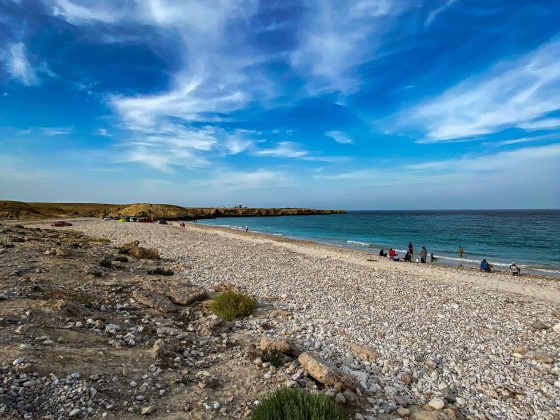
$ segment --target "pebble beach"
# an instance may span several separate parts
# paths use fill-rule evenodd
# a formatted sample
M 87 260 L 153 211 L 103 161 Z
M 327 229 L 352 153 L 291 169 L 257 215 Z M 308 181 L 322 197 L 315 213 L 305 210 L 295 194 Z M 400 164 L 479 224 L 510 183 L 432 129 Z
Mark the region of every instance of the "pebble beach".
M 373 397 L 368 399 L 373 415 L 384 415 L 408 404 L 423 404 L 439 397 L 454 405 L 465 415 L 475 418 L 558 418 L 560 403 L 560 283 L 553 278 L 529 276 L 513 277 L 504 273 L 487 273 L 457 268 L 394 262 L 362 252 L 318 244 L 189 223 L 186 227 L 130 223 L 77 221 L 72 228 L 94 237 L 108 238 L 116 245 L 138 239 L 142 245 L 158 248 L 162 256 L 186 268 L 178 276 L 204 288 L 229 282 L 255 296 L 261 304 L 271 305 L 290 314 L 283 329 L 269 332 L 273 336 L 290 337 L 306 350 L 311 350 L 356 376 Z M 352 343 L 368 346 L 376 352 L 375 360 L 363 361 L 349 350 Z

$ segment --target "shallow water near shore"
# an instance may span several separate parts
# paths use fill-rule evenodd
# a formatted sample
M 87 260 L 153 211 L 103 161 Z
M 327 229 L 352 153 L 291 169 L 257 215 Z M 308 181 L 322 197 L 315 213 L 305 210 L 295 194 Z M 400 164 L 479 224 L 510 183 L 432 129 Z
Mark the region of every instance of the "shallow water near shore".
M 468 210 L 464 211 L 352 211 L 346 214 L 305 216 L 217 218 L 209 220 L 200 220 L 200 223 L 243 229 L 246 225 L 251 231 L 317 241 L 378 253 L 380 248 L 388 249 L 393 247 L 403 256 L 409 241 L 413 242 L 415 249 L 414 258 L 419 258 L 420 250 L 423 245 L 438 258 L 438 264 L 477 266 L 482 258 L 486 258 L 500 270 L 507 270 L 511 262 L 515 261 L 523 270 L 540 274 L 560 276 L 560 210 Z M 458 252 L 459 244 L 463 245 L 465 252 L 463 259 L 459 258 Z

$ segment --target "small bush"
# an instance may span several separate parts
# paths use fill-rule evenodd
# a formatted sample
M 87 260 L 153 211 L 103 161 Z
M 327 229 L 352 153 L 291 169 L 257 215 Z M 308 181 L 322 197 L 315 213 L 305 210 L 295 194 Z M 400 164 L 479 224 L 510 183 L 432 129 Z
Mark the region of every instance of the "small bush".
M 284 364 L 286 357 L 283 353 L 278 350 L 273 348 L 274 349 L 267 349 L 261 352 L 261 358 L 264 362 L 268 362 L 274 367 L 278 368 Z
M 148 270 L 148 274 L 151 275 L 157 275 L 170 276 L 174 274 L 173 270 L 170 270 L 159 267 L 156 267 L 158 268 L 152 270 Z
M 252 416 L 252 420 L 343 420 L 347 418 L 342 411 L 330 398 L 323 394 L 305 392 L 297 388 L 291 389 L 283 387 L 273 392 L 261 401 L 261 404 L 256 407 Z
M 229 291 L 225 291 L 218 294 L 215 298 L 210 301 L 209 309 L 220 318 L 230 321 L 238 317 L 251 315 L 256 308 L 257 303 L 255 299 L 247 295 L 240 293 Z
M 112 259 L 115 261 L 121 262 L 125 263 L 129 261 L 127 257 L 125 256 L 118 256 Z
M 119 254 L 123 255 L 127 255 L 129 254 L 129 250 L 125 248 L 117 248 L 118 255 Z
M 104 259 L 100 261 L 99 265 L 106 268 L 112 268 L 112 264 L 111 260 L 105 259 Z

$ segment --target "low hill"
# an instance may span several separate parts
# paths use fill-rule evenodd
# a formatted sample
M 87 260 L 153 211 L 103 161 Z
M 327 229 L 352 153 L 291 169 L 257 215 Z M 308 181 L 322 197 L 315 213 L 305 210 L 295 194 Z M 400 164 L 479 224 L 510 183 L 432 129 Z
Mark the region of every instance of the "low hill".
M 120 205 L 89 203 L 29 203 L 17 201 L 0 201 L 0 219 L 32 220 L 39 219 L 81 217 L 100 217 L 112 211 L 126 206 Z
M 61 218 L 96 217 L 102 217 L 108 215 L 112 217 L 145 216 L 154 219 L 181 220 L 189 220 L 206 218 L 225 217 L 298 215 L 307 215 L 345 213 L 341 210 L 320 210 L 300 208 L 198 208 L 186 207 L 164 204 L 150 204 L 146 203 L 128 204 L 69 203 L 42 203 L 11 201 L 0 201 L 0 219 L 19 220 L 35 220 Z

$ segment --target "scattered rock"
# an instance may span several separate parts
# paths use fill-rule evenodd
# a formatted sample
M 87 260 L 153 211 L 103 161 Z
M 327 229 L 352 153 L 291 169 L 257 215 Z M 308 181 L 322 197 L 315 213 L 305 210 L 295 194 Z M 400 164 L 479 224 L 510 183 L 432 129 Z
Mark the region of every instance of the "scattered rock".
M 164 313 L 169 312 L 173 312 L 177 311 L 176 307 L 173 304 L 168 298 L 157 293 L 143 290 L 141 291 L 133 291 L 132 297 L 138 302 Z
M 442 410 L 445 406 L 446 404 L 444 399 L 440 398 L 432 398 L 428 403 L 429 406 L 435 410 Z
M 352 376 L 344 373 L 330 363 L 320 359 L 317 355 L 311 352 L 305 352 L 300 354 L 298 360 L 302 366 L 306 369 L 309 374 L 318 381 L 326 385 L 334 386 L 338 384 L 343 388 L 350 389 L 356 389 L 358 386 L 358 381 Z
M 141 413 L 141 415 L 148 415 L 154 413 L 156 410 L 155 406 L 150 406 L 142 408 Z
M 399 407 L 397 410 L 397 414 L 401 417 L 405 417 L 410 416 L 410 409 L 403 407 Z
M 464 420 L 465 418 L 460 412 L 455 409 L 450 408 L 446 408 L 438 411 L 428 410 L 418 410 L 413 412 L 410 416 L 410 420 Z
M 272 338 L 265 336 L 263 336 L 260 341 L 260 348 L 262 351 L 271 350 L 276 350 L 286 354 L 292 355 L 298 357 L 302 352 L 300 348 L 294 343 L 290 340 L 286 338 Z
M 531 328 L 535 330 L 545 330 L 549 328 L 545 323 L 539 320 L 537 320 L 532 323 L 531 324 Z
M 400 378 L 402 382 L 408 385 L 412 383 L 413 379 L 413 378 L 410 374 L 404 373 L 400 375 Z
M 365 346 L 355 343 L 351 342 L 349 345 L 352 351 L 362 358 L 364 360 L 368 361 L 373 362 L 377 360 L 378 354 L 375 350 Z
M 532 354 L 530 355 L 532 359 L 540 363 L 551 364 L 554 362 L 554 359 L 551 357 L 547 355 L 541 354 Z

